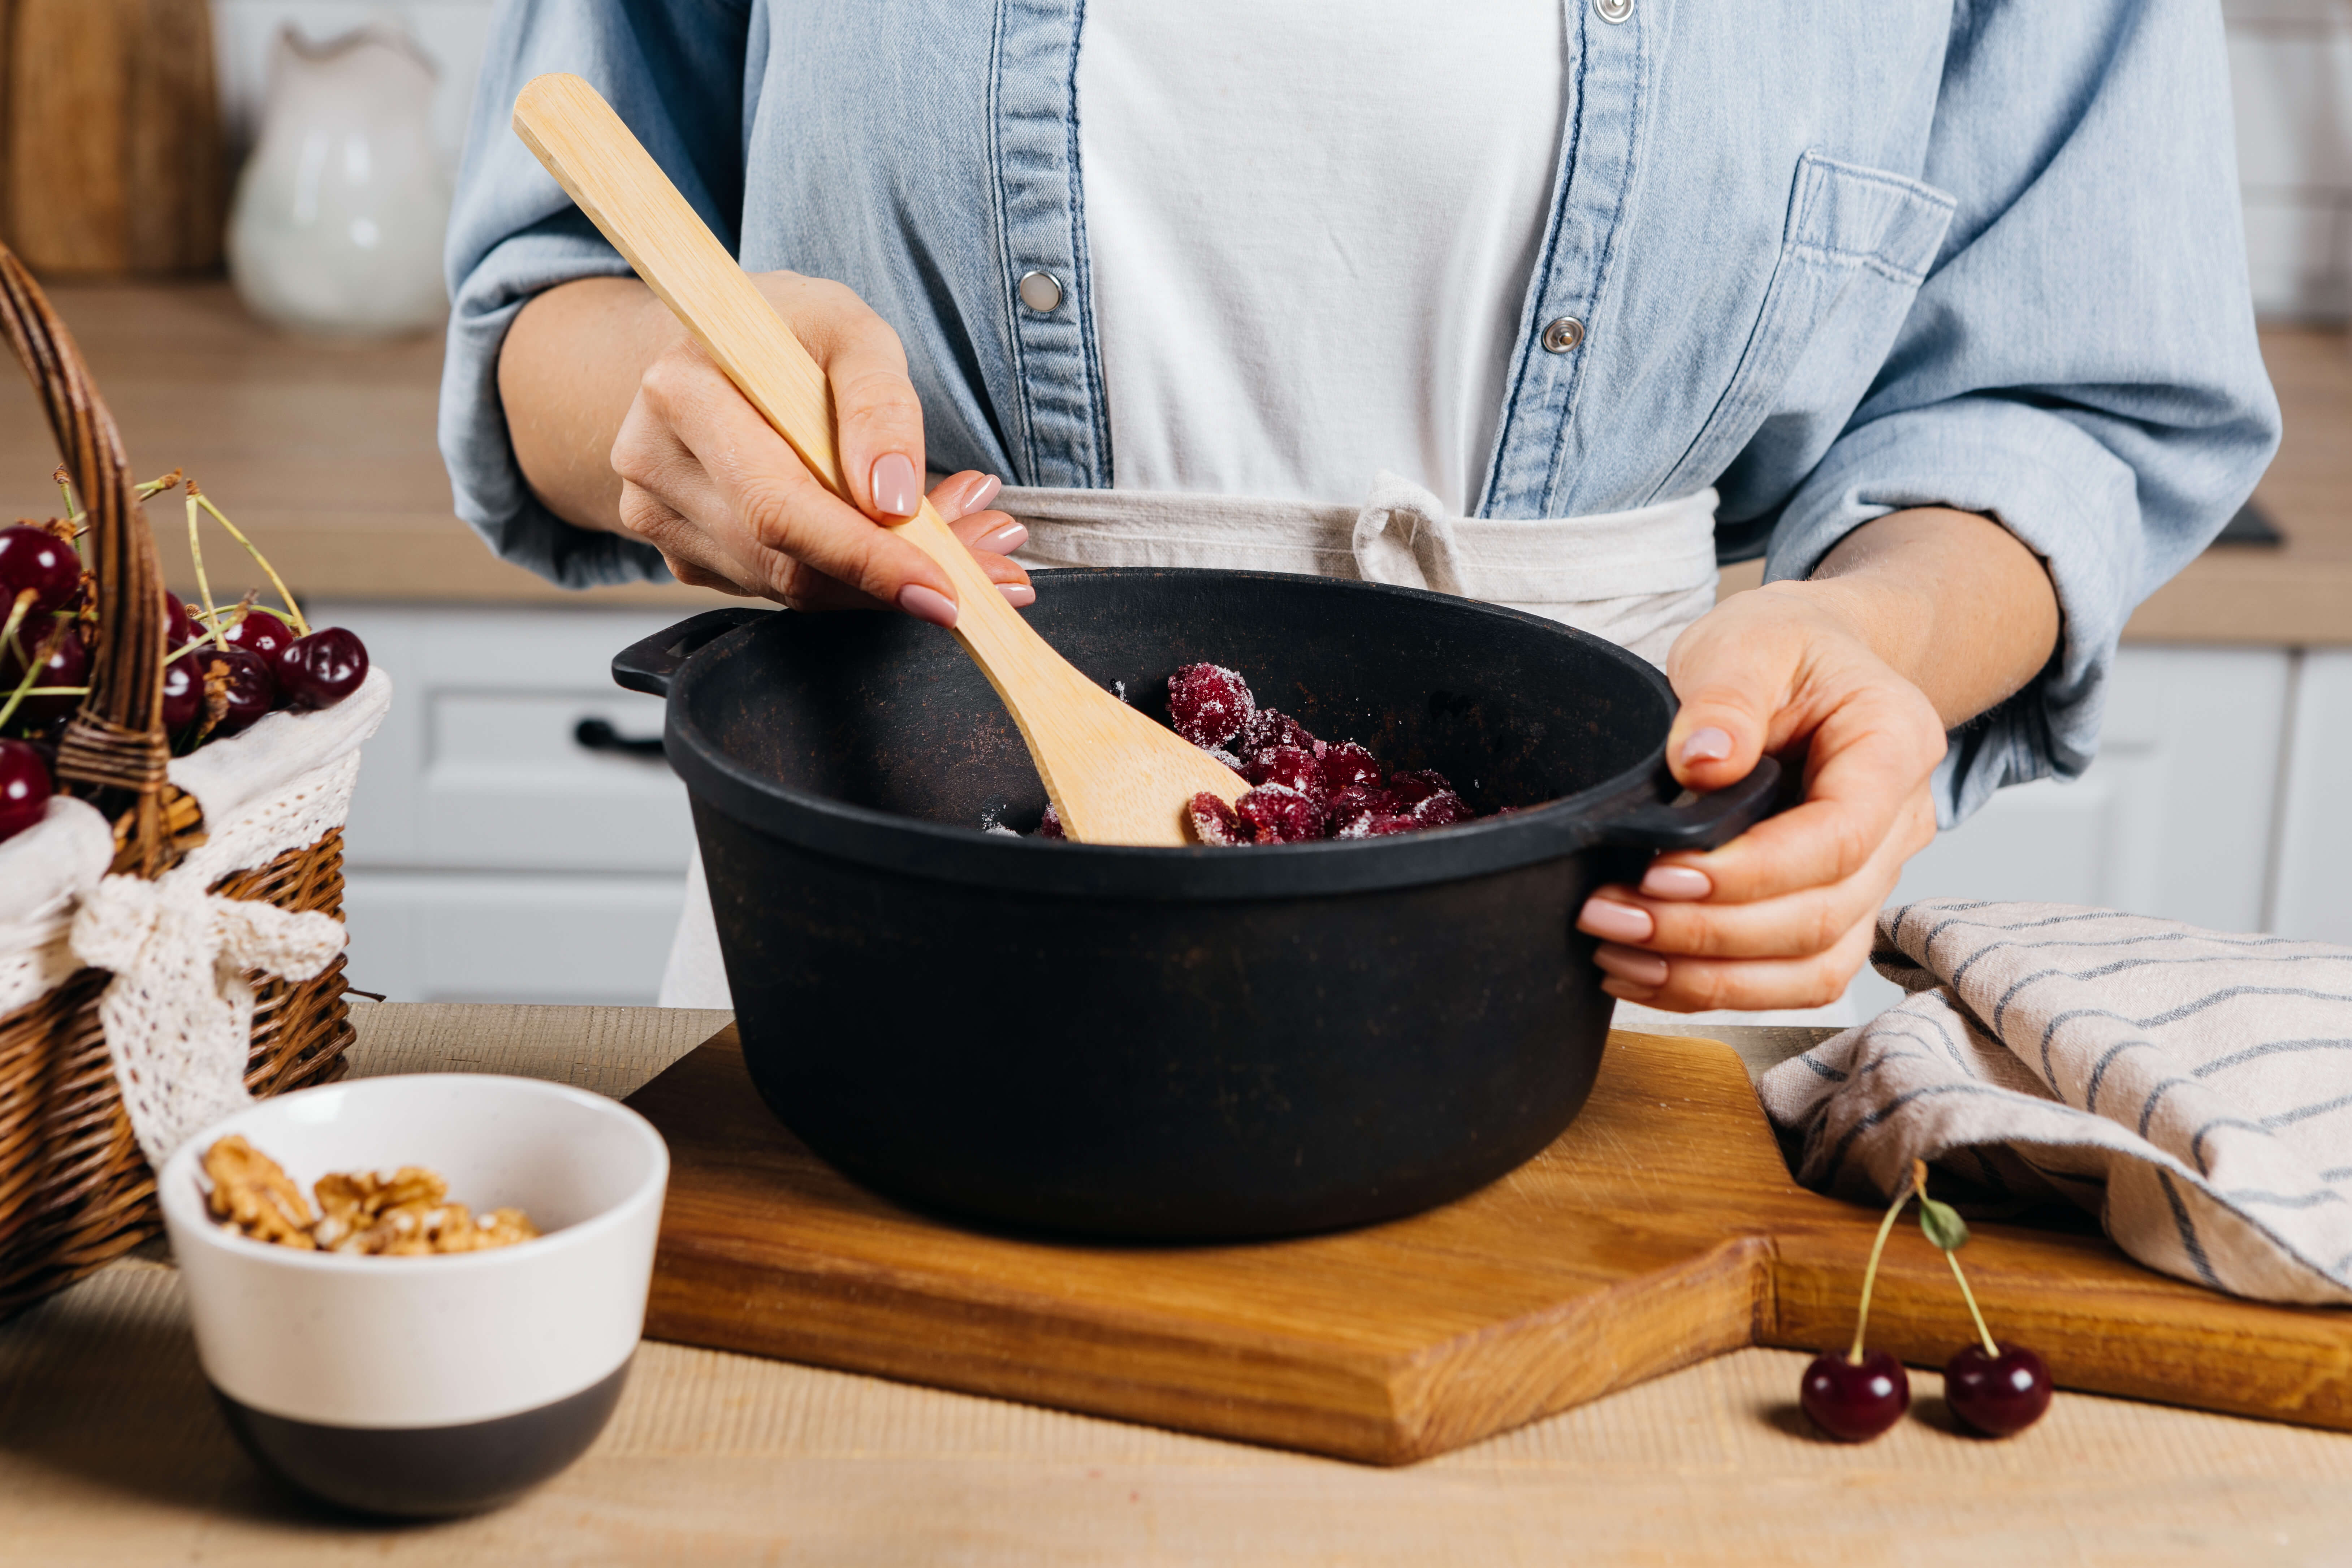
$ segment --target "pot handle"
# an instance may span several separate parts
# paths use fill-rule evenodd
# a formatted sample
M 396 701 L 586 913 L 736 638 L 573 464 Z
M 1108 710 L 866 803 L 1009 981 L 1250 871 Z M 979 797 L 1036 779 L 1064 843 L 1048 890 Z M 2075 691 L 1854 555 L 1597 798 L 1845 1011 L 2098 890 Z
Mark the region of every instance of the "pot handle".
M 774 611 L 746 605 L 709 610 L 670 626 L 623 650 L 612 660 L 612 672 L 616 684 L 625 689 L 667 698 L 674 674 L 692 654 L 728 633 Z
M 1777 811 L 1782 768 L 1776 759 L 1765 755 L 1751 773 L 1735 784 L 1677 804 L 1646 802 L 1610 816 L 1596 824 L 1601 842 L 1653 850 L 1702 850 L 1718 847 Z

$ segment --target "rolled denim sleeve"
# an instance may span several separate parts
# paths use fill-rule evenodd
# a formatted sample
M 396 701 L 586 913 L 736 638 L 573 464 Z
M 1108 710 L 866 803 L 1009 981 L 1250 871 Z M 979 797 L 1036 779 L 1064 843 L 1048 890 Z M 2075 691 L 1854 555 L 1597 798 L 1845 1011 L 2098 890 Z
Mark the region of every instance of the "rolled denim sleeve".
M 669 577 L 656 550 L 621 535 L 576 528 L 551 513 L 531 493 L 516 461 L 498 384 L 498 361 L 506 333 L 524 304 L 539 291 L 583 277 L 628 275 L 630 268 L 578 210 L 508 126 L 515 97 L 532 78 L 550 71 L 572 71 L 594 84 L 677 184 L 704 220 L 733 248 L 741 205 L 742 129 L 748 0 L 503 0 L 495 16 L 453 208 L 445 259 L 452 301 L 438 417 L 438 443 L 452 480 L 456 510 L 499 556 L 568 588 Z
M 2063 615 L 2061 647 L 2028 688 L 1955 732 L 1936 782 L 1940 821 L 1950 826 L 2007 784 L 2080 774 L 2095 756 L 2105 688 L 2121 629 L 2135 606 L 2200 552 L 2250 492 L 2276 446 L 2280 420 L 2253 331 L 2236 183 L 2220 14 L 2199 0 L 2077 0 L 2063 5 L 1983 0 L 1958 5 L 1924 178 L 1958 202 L 1945 244 L 1871 390 L 1823 458 L 1786 502 L 1772 530 L 1767 579 L 1803 578 L 1855 526 L 1897 509 L 1935 504 L 1993 516 L 2045 562 Z

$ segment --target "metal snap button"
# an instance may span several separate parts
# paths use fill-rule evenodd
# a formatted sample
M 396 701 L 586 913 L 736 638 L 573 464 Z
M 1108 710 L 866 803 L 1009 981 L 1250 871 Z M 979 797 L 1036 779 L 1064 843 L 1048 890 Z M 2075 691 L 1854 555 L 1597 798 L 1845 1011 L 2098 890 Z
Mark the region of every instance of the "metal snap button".
M 1594 8 L 1597 14 L 1603 21 L 1613 25 L 1623 23 L 1632 16 L 1634 7 L 1634 0 L 1594 0 Z
M 1063 289 L 1060 281 L 1050 273 L 1043 270 L 1031 270 L 1022 276 L 1018 283 L 1018 293 L 1023 303 L 1033 311 L 1042 314 L 1049 313 L 1057 308 L 1063 298 Z
M 1576 349 L 1585 338 L 1584 324 L 1578 318 L 1565 316 L 1550 321 L 1544 329 L 1541 337 L 1542 346 L 1550 353 L 1564 353 Z

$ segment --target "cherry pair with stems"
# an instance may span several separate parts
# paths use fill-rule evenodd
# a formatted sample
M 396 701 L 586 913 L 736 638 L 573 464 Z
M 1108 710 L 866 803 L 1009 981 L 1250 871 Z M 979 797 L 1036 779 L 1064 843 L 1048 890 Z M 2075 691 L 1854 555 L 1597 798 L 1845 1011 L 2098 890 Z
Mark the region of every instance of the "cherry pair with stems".
M 276 708 L 315 709 L 331 706 L 358 688 L 370 668 L 367 652 L 357 636 L 340 626 L 312 630 L 275 569 L 236 525 L 189 480 L 185 482 L 191 551 L 204 603 L 202 624 L 175 595 L 165 598 L 167 660 L 163 679 L 163 719 L 178 752 L 239 731 Z M 36 734 L 68 714 L 86 690 L 90 657 L 77 624 L 87 615 L 76 524 L 81 521 L 63 468 L 53 476 L 65 500 L 68 518 L 47 528 L 27 523 L 0 530 L 0 718 L 30 725 Z M 246 600 L 225 611 L 214 605 L 198 536 L 200 512 L 208 514 L 245 549 L 275 586 L 291 624 Z M 0 841 L 43 820 L 54 783 L 43 748 L 27 741 L 0 739 Z M 28 656 L 18 633 L 37 615 L 52 623 Z M 176 471 L 137 487 L 142 501 L 184 482 Z
M 1906 1412 L 1911 1400 L 1907 1374 L 1901 1362 L 1885 1350 L 1865 1352 L 1866 1323 L 1876 1269 L 1892 1228 L 1906 1205 L 1917 1198 L 1922 1233 L 1947 1257 L 1979 1338 L 1953 1355 L 1945 1367 L 1947 1402 L 1958 1420 L 1985 1436 L 2008 1436 L 2034 1424 L 2048 1407 L 2053 1390 L 2042 1358 L 2028 1348 L 1992 1338 L 1956 1255 L 1969 1238 L 1966 1224 L 1955 1209 L 1927 1196 L 1926 1161 L 1915 1159 L 1910 1184 L 1897 1192 L 1880 1226 L 1865 1270 L 1852 1348 L 1843 1355 L 1824 1352 L 1808 1365 L 1801 1387 L 1801 1406 L 1818 1427 L 1836 1438 L 1863 1442 L 1885 1433 Z

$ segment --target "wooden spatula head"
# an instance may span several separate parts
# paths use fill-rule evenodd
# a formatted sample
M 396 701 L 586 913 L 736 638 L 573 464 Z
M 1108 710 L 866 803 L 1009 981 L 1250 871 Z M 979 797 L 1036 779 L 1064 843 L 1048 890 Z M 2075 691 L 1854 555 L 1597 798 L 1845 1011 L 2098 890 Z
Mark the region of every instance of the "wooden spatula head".
M 846 501 L 831 391 L 824 373 L 706 225 L 594 89 L 577 76 L 551 73 L 528 83 L 514 106 L 514 129 L 561 184 L 818 479 Z M 1229 803 L 1249 787 L 1237 774 L 1087 679 L 1024 623 L 926 500 L 916 516 L 893 527 L 949 574 L 960 605 L 955 636 L 988 679 L 1018 725 L 1068 837 L 1102 844 L 1186 844 L 1185 805 L 1203 790 Z

